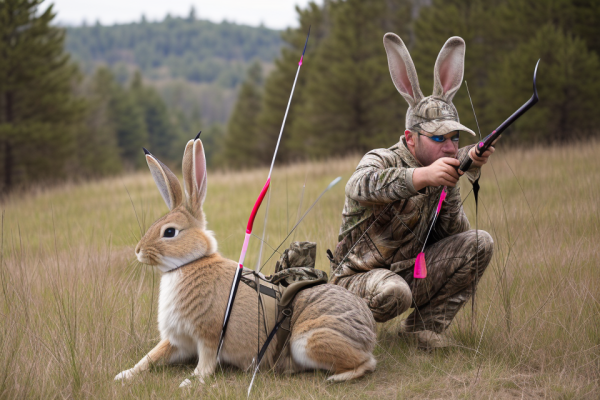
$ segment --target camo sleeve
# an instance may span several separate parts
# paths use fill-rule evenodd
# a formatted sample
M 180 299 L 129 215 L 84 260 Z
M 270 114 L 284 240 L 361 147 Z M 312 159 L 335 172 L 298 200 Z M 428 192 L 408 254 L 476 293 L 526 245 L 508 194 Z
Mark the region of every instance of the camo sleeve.
M 479 178 L 481 171 L 480 167 L 473 167 L 473 166 L 469 168 L 469 169 L 465 174 L 464 176 L 466 176 L 471 184 L 477 179 Z M 462 160 L 463 156 L 464 158 L 468 152 L 471 148 L 475 146 L 475 144 L 472 144 L 459 149 L 457 156 L 457 159 Z
M 362 204 L 384 204 L 411 197 L 419 193 L 414 189 L 412 177 L 415 169 L 402 166 L 398 166 L 398 156 L 393 152 L 387 149 L 377 149 L 368 153 L 363 157 L 358 166 L 346 185 L 345 192 L 348 197 Z

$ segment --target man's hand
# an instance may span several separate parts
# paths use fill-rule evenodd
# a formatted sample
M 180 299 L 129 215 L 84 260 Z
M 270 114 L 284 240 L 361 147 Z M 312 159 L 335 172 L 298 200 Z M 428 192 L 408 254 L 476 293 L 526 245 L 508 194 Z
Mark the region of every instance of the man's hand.
M 472 147 L 469 151 L 469 156 L 473 161 L 470 167 L 480 167 L 487 163 L 489 156 L 494 153 L 495 149 L 494 146 L 501 137 L 501 134 L 483 154 L 480 158 L 475 151 L 477 145 Z M 461 170 L 461 175 L 464 174 Z
M 478 156 L 475 150 L 475 146 L 471 148 L 469 152 L 469 156 L 473 161 L 471 166 L 474 167 L 480 167 L 487 163 L 489 156 L 493 154 L 495 150 L 496 149 L 492 146 L 491 146 L 483 153 L 482 158 Z
M 460 176 L 457 171 L 457 167 L 461 165 L 458 159 L 447 157 L 442 157 L 430 165 L 429 166 L 415 169 L 413 176 L 413 186 L 417 191 L 426 186 L 444 186 L 455 187 L 456 184 Z

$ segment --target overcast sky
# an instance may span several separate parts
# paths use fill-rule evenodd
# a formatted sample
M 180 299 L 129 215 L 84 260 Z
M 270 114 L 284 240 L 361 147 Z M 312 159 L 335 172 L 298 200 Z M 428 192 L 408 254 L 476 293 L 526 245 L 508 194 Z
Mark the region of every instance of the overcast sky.
M 57 21 L 62 24 L 79 25 L 85 20 L 89 25 L 99 20 L 103 25 L 139 21 L 143 13 L 149 21 L 162 20 L 168 12 L 174 16 L 187 16 L 192 5 L 195 7 L 197 18 L 220 22 L 224 20 L 258 27 L 262 22 L 267 28 L 282 29 L 289 26 L 297 26 L 297 15 L 295 9 L 295 4 L 303 8 L 308 4 L 310 0 L 153 0 L 46 0 L 42 7 L 54 2 L 57 13 Z M 323 0 L 316 0 L 316 3 L 321 4 Z

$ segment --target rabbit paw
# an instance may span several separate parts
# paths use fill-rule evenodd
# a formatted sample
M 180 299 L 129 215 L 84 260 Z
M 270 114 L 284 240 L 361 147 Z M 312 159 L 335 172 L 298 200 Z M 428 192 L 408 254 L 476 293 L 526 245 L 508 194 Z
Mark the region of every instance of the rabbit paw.
M 123 380 L 127 380 L 131 379 L 134 375 L 133 369 L 130 369 L 123 371 L 116 375 L 114 379 L 116 381 Z
M 190 379 L 185 379 L 179 386 L 180 388 L 184 388 L 190 386 L 192 383 Z
M 181 388 L 185 388 L 191 386 L 193 383 L 191 379 L 186 379 L 178 386 Z M 193 376 L 192 379 L 197 381 L 201 384 L 205 384 L 204 379 L 198 376 Z

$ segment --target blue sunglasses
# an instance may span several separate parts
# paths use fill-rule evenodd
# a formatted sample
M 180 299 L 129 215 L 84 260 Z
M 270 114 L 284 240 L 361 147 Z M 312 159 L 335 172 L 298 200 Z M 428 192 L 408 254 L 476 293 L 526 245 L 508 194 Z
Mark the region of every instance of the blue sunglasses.
M 419 132 L 417 132 L 418 135 L 427 137 L 433 141 L 437 143 L 441 143 L 446 142 L 447 138 L 443 136 L 436 136 L 438 135 L 430 136 L 426 135 Z M 449 138 L 452 142 L 457 143 L 459 142 L 459 133 L 458 133 L 450 138 Z

